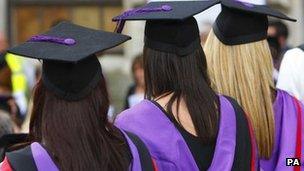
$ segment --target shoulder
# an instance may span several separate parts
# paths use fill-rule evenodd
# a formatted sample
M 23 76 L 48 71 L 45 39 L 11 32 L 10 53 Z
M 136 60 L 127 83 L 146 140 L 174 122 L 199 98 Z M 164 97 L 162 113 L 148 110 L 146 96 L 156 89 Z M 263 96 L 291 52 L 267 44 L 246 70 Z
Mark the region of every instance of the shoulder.
M 240 113 L 244 114 L 245 113 L 243 109 L 237 101 L 238 100 L 236 100 L 233 98 L 229 96 L 222 96 L 227 100 L 228 100 L 231 105 L 234 109 L 236 113 Z
M 237 125 L 242 124 L 243 126 L 243 128 L 249 128 L 248 119 L 246 113 L 238 102 L 233 98 L 228 96 L 224 96 L 229 102 L 235 113 Z
M 6 153 L 6 157 L 7 161 L 9 164 L 13 169 L 14 170 L 19 170 L 19 168 L 24 168 L 22 169 L 30 171 L 35 170 L 37 170 L 36 167 L 32 153 L 31 148 L 31 146 L 29 145 L 24 148 L 14 151 Z
M 276 88 L 277 96 L 276 94 L 277 98 L 276 96 L 276 101 L 282 99 L 280 98 L 286 99 L 286 98 L 298 100 L 297 98 L 288 92 L 284 90 L 278 88 L 277 90 Z
M 27 146 L 21 149 L 14 151 L 13 151 L 6 153 L 6 156 L 11 157 L 21 157 L 28 156 L 32 156 L 31 148 L 30 144 L 29 146 Z
M 0 163 L 0 170 L 3 171 L 13 171 L 13 170 L 6 156 L 2 163 Z
M 119 114 L 118 115 L 115 120 L 115 124 L 118 125 L 123 122 L 132 122 L 136 121 L 145 120 L 145 118 L 149 117 L 150 114 L 154 112 L 155 112 L 155 107 L 153 103 L 148 100 L 143 100 L 138 104 L 124 111 Z
M 289 101 L 293 101 L 297 103 L 298 103 L 301 108 L 304 108 L 304 104 L 303 103 L 300 99 L 288 92 L 284 90 L 278 89 L 277 88 L 277 93 L 276 102 L 281 101 L 283 101 L 289 99 Z
M 302 49 L 298 48 L 294 48 L 292 49 L 287 51 L 284 55 L 284 57 L 293 56 L 304 56 L 304 51 Z
M 295 48 L 290 50 L 285 53 L 283 58 L 281 66 L 282 64 L 283 68 L 285 65 L 295 65 L 299 64 L 300 61 L 300 64 L 303 64 L 304 60 L 304 51 L 299 48 Z

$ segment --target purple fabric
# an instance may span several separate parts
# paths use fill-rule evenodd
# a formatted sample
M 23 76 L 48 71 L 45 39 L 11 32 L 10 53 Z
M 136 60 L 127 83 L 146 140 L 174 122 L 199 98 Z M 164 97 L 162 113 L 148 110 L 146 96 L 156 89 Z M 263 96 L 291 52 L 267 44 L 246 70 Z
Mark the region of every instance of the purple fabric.
M 127 135 L 122 129 L 121 131 L 124 135 L 127 140 L 129 147 L 131 151 L 132 157 L 133 157 L 129 170 L 132 171 L 140 171 L 141 169 L 141 165 L 138 151 L 135 145 L 130 139 Z
M 241 0 L 236 0 L 234 1 L 238 2 L 243 5 L 247 7 L 251 8 L 255 7 L 253 6 L 255 5 L 247 2 L 245 2 Z
M 59 171 L 59 170 L 47 152 L 39 143 L 35 142 L 31 144 L 31 148 L 33 157 L 38 171 Z
M 151 8 L 145 7 L 147 8 L 137 8 L 130 10 L 127 11 L 122 14 L 114 19 L 114 21 L 118 21 L 116 27 L 115 32 L 120 33 L 121 33 L 124 27 L 125 23 L 124 19 L 129 16 L 135 15 L 138 14 L 142 14 L 156 12 L 168 12 L 174 9 L 169 5 L 162 5 L 161 7 Z
M 129 10 L 125 12 L 121 15 L 116 18 L 116 20 L 120 20 L 124 19 L 129 16 L 131 16 L 137 14 L 141 14 L 155 12 L 167 12 L 172 10 L 173 8 L 169 5 L 162 5 L 161 7 L 151 8 L 145 7 L 147 8 L 137 8 L 130 10 Z
M 40 35 L 35 35 L 37 36 L 32 36 L 30 40 L 27 41 L 30 42 L 47 42 L 61 44 L 71 46 L 76 44 L 76 41 L 74 39 L 70 38 L 65 38 L 52 36 Z
M 182 136 L 175 127 L 173 123 L 169 120 L 161 110 L 151 102 L 147 100 L 143 100 L 141 103 L 121 113 L 118 117 L 115 123 L 117 126 L 123 129 L 134 133 L 140 137 L 145 143 L 150 151 L 152 156 L 155 160 L 159 171 L 184 171 L 188 170 L 195 171 L 199 170 L 191 153 L 187 145 Z M 231 170 L 234 158 L 234 153 L 236 141 L 236 125 L 234 109 L 227 99 L 221 96 L 221 115 L 219 135 L 218 138 L 213 161 L 209 170 L 212 171 L 221 169 L 222 171 Z
M 39 143 L 35 142 L 31 144 L 31 146 L 32 154 L 38 171 L 59 171 L 59 170 L 47 152 Z M 127 140 L 133 159 L 129 170 L 132 171 L 140 171 L 141 169 L 141 165 L 139 155 L 136 147 L 132 141 L 129 138 L 124 131 L 122 131 Z
M 286 167 L 286 158 L 294 158 L 295 156 L 296 143 L 297 123 L 297 109 L 295 105 L 293 97 L 286 92 L 278 89 L 276 100 L 273 107 L 275 115 L 275 141 L 274 150 L 272 156 L 270 160 L 260 160 L 260 164 L 261 168 L 265 171 L 293 171 L 294 167 Z M 304 158 L 303 154 L 304 150 L 303 144 L 304 140 L 304 136 L 302 134 L 302 163 Z M 302 164 L 301 170 L 304 170 L 303 163 Z M 304 123 L 304 117 L 302 117 L 302 123 Z M 302 133 L 304 133 L 303 126 L 302 127 Z M 302 104 L 302 112 L 304 108 Z
M 221 110 L 220 127 L 217 140 L 216 145 L 215 151 L 212 163 L 209 169 L 207 170 L 212 171 L 230 171 L 233 165 L 234 159 L 235 150 L 236 142 L 236 118 L 234 109 L 230 102 L 225 98 L 221 96 L 220 98 L 221 106 Z

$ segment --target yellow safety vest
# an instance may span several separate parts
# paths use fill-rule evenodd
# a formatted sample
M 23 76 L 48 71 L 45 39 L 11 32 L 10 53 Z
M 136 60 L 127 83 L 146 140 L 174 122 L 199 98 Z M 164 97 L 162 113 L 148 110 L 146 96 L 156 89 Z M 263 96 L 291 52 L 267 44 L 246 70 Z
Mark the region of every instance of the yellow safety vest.
M 26 77 L 23 70 L 22 59 L 23 58 L 19 58 L 21 57 L 13 54 L 7 53 L 5 58 L 8 65 L 12 72 L 12 79 L 13 93 L 20 92 L 24 92 L 24 94 L 27 90 L 27 82 Z

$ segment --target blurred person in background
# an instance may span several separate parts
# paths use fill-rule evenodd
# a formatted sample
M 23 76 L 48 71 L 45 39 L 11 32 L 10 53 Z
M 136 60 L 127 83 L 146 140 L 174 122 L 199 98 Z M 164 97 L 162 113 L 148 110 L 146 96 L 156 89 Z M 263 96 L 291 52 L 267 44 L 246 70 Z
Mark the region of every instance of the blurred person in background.
M 273 72 L 273 78 L 276 85 L 277 79 L 278 81 L 279 69 L 280 69 L 278 65 L 278 62 L 276 61 L 280 60 L 281 62 L 281 48 L 277 37 L 271 37 L 269 35 L 267 39 L 271 53 L 272 58 L 273 62 L 273 67 L 274 65 Z
M 4 54 L 0 55 L 0 110 L 3 110 L 7 112 L 14 121 L 18 127 L 20 127 L 22 123 L 22 116 L 20 112 L 19 108 L 12 94 L 12 88 L 13 90 L 11 77 L 12 73 L 4 58 Z
M 277 84 L 277 88 L 284 90 L 288 92 L 296 97 L 303 102 L 304 102 L 304 77 L 303 73 L 304 65 L 304 45 L 302 45 L 298 47 L 290 50 L 286 52 L 282 61 L 279 75 Z
M 278 57 L 273 61 L 276 69 L 279 70 L 283 55 L 284 55 L 287 50 L 291 49 L 287 42 L 289 35 L 289 31 L 287 25 L 282 22 L 283 21 L 277 20 L 272 20 L 274 21 L 270 21 L 269 24 L 268 30 L 267 32 L 269 37 L 272 37 L 277 39 L 279 43 L 281 51 L 278 55 Z
M 27 99 L 26 94 L 28 90 L 28 81 L 26 77 L 31 78 L 30 73 L 31 67 L 28 66 L 31 64 L 25 62 L 21 59 L 14 55 L 10 54 L 5 54 L 4 58 L 3 55 L 8 47 L 7 40 L 4 34 L 0 32 L 0 54 L 2 54 L 2 59 L 4 59 L 11 72 L 12 93 L 12 94 L 20 110 L 20 113 L 23 119 L 25 117 L 27 110 Z
M 6 112 L 2 110 L 0 110 L 0 160 L 2 161 L 4 156 L 5 150 L 6 152 L 6 145 L 7 145 L 5 141 L 2 137 L 8 134 L 10 134 L 14 133 L 14 126 L 13 121 L 12 121 L 10 116 L 9 113 Z
M 134 59 L 132 63 L 132 74 L 134 82 L 134 84 L 129 87 L 126 98 L 125 99 L 125 109 L 127 109 L 137 104 L 144 99 L 145 89 L 144 71 L 143 64 L 143 55 L 141 54 L 134 58 Z
M 33 106 L 33 97 L 30 97 L 29 100 L 28 107 L 28 111 L 23 123 L 21 127 L 21 131 L 19 132 L 25 133 L 29 133 L 29 129 L 30 123 L 31 113 Z M 42 69 L 41 66 L 36 66 L 35 69 L 35 84 L 38 83 L 38 82 L 41 78 L 42 73 Z
M 27 134 L 21 134 L 17 133 L 16 128 L 16 126 L 9 114 L 8 112 L 1 110 L 0 111 L 0 160 L 2 161 L 4 158 L 6 152 L 10 152 L 9 151 L 14 149 L 16 144 L 22 143 L 26 140 L 27 136 Z

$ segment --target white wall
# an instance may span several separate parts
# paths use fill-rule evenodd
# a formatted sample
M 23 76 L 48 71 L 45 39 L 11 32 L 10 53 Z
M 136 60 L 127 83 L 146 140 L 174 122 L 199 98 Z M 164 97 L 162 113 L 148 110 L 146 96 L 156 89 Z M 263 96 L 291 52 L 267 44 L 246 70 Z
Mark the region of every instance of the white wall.
M 0 31 L 4 32 L 5 30 L 6 32 L 6 0 L 0 0 Z

